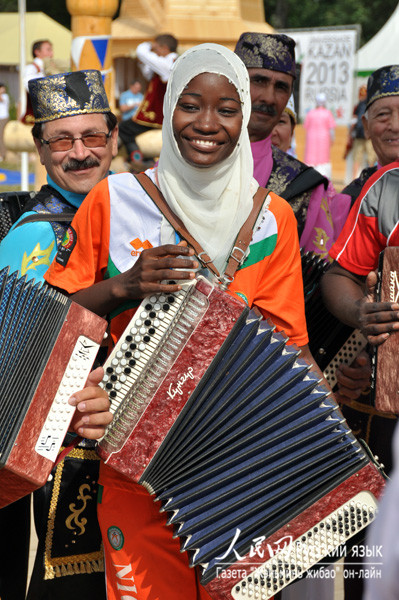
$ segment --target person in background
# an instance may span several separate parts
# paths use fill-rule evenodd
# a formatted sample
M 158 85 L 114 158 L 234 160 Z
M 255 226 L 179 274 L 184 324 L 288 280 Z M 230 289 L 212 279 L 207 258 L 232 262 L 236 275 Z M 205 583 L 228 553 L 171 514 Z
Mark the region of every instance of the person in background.
M 28 92 L 28 82 L 29 80 L 45 76 L 45 58 L 53 59 L 53 48 L 52 43 L 48 40 L 36 40 L 32 46 L 32 51 L 33 61 L 25 66 L 24 76 L 23 79 L 25 88 Z
M 52 60 L 53 56 L 53 47 L 51 42 L 47 40 L 38 40 L 33 43 L 32 50 L 33 61 L 25 66 L 23 77 L 23 82 L 26 92 L 26 105 L 23 110 L 20 106 L 19 111 L 24 111 L 20 115 L 20 120 L 27 125 L 33 125 L 34 121 L 33 111 L 29 91 L 28 82 L 33 79 L 44 77 L 46 75 L 45 68 L 45 61 Z
M 148 162 L 144 161 L 143 156 L 135 140 L 136 136 L 151 129 L 162 127 L 163 118 L 162 107 L 166 86 L 173 64 L 177 57 L 177 41 L 175 37 L 169 34 L 161 34 L 152 42 L 143 42 L 136 48 L 136 56 L 143 74 L 149 82 L 142 102 L 133 117 L 120 123 L 119 135 L 127 150 L 132 170 L 136 172 L 153 165 L 152 161 Z
M 130 84 L 129 89 L 124 92 L 120 95 L 119 102 L 119 109 L 122 115 L 122 120 L 124 121 L 130 119 L 134 116 L 136 112 L 138 107 L 143 99 L 142 88 L 140 81 L 136 80 Z
M 0 244 L 0 269 L 9 266 L 11 272 L 16 271 L 30 279 L 43 282 L 43 276 L 64 239 L 72 239 L 73 235 L 70 225 L 73 216 L 92 187 L 108 175 L 112 158 L 117 154 L 117 119 L 111 111 L 99 71 L 89 70 L 31 79 L 29 85 L 35 122 L 32 133 L 41 161 L 47 172 L 47 183 L 29 202 L 23 214 Z M 28 600 L 68 600 L 75 595 L 81 595 L 87 600 L 105 600 L 105 587 L 102 542 L 96 514 L 96 501 L 99 460 L 94 451 L 94 442 L 86 439 L 63 460 L 53 472 L 53 479 L 34 493 L 35 526 L 38 537 L 38 549 L 28 592 Z M 0 511 L 0 527 L 2 543 L 0 566 L 0 595 L 3 600 L 21 600 L 25 599 L 26 581 L 23 572 L 29 553 L 23 546 L 23 534 L 29 539 L 29 496 Z M 82 514 L 68 528 L 66 524 L 74 503 Z M 18 546 L 18 560 L 10 549 L 14 538 Z M 83 485 L 85 500 L 79 499 L 79 488 Z M 98 383 L 101 373 L 92 381 Z M 65 444 L 72 439 L 68 433 Z M 23 222 L 28 217 L 33 222 Z M 9 564 L 10 555 L 14 563 Z M 23 528 L 21 534 L 16 528 Z
M 294 134 L 297 121 L 297 116 L 296 114 L 293 95 L 291 95 L 287 105 L 280 117 L 280 119 L 273 129 L 271 136 L 271 141 L 272 145 L 289 154 L 295 158 L 295 141 Z
M 353 140 L 352 144 L 353 158 L 353 179 L 357 178 L 364 167 L 373 167 L 376 161 L 376 155 L 370 138 L 366 138 L 363 122 L 363 116 L 366 112 L 367 96 L 367 85 L 362 85 L 359 89 L 358 95 L 359 101 L 354 108 L 353 115 L 353 121 L 351 125 L 349 134 Z
M 377 70 L 369 77 L 367 87 L 367 96 L 368 100 L 375 98 L 369 105 L 362 117 L 366 138 L 370 140 L 377 158 L 377 163 L 371 167 L 366 167 L 359 176 L 344 188 L 339 196 L 345 204 L 354 205 L 368 179 L 380 168 L 388 165 L 398 159 L 399 155 L 399 88 L 398 79 L 390 76 L 391 72 L 395 73 L 399 68 L 396 64 L 383 67 Z M 343 408 L 344 415 L 353 429 L 369 440 L 374 438 L 373 432 L 380 419 L 385 420 L 383 416 L 372 416 L 368 414 L 368 401 L 370 377 L 370 363 L 367 353 L 362 352 L 351 367 L 341 366 L 337 374 L 340 387 L 339 394 L 342 402 L 346 404 Z M 336 210 L 336 220 L 341 230 L 348 216 L 345 210 Z M 375 442 L 379 441 L 377 432 Z M 371 428 L 368 424 L 370 419 Z
M 4 129 L 9 119 L 9 97 L 6 91 L 6 87 L 4 83 L 0 83 L 0 161 L 3 161 L 6 157 L 6 149 L 3 138 L 4 134 Z
M 336 124 L 333 115 L 330 110 L 326 108 L 327 97 L 323 92 L 316 95 L 316 107 L 308 112 L 303 125 L 306 132 L 305 155 L 305 163 L 314 166 L 317 170 L 330 179 L 332 175 L 331 158 L 331 148 L 334 141 Z

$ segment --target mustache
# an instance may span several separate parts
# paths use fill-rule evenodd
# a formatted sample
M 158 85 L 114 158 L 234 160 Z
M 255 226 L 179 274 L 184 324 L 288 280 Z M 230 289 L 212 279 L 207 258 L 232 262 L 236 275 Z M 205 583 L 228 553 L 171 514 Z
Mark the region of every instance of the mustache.
M 81 161 L 71 158 L 66 163 L 62 165 L 64 172 L 72 170 L 76 171 L 98 166 L 100 162 L 92 157 L 88 157 Z
M 273 117 L 277 115 L 277 111 L 275 107 L 274 106 L 263 103 L 259 104 L 252 104 L 252 110 L 258 112 L 260 112 L 269 116 Z

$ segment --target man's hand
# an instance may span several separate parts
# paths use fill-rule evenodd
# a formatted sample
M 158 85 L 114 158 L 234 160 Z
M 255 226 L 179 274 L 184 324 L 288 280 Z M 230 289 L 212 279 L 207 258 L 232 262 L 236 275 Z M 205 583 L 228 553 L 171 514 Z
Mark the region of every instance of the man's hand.
M 370 359 L 366 351 L 362 351 L 351 365 L 340 364 L 340 365 L 336 371 L 338 390 L 335 394 L 336 400 L 344 403 L 348 400 L 355 400 L 370 386 L 371 380 L 371 368 Z
M 76 393 L 69 400 L 69 404 L 76 407 L 75 413 L 69 428 L 82 437 L 89 439 L 98 439 L 104 435 L 106 426 L 112 421 L 112 415 L 109 410 L 110 403 L 107 392 L 98 386 L 104 375 L 104 371 L 101 366 L 90 373 L 84 389 Z
M 360 328 L 363 334 L 369 342 L 374 345 L 379 345 L 385 341 L 391 333 L 399 330 L 399 304 L 388 302 L 375 302 L 375 290 L 377 282 L 377 273 L 373 271 L 368 274 L 366 281 L 366 296 L 359 304 L 359 320 Z

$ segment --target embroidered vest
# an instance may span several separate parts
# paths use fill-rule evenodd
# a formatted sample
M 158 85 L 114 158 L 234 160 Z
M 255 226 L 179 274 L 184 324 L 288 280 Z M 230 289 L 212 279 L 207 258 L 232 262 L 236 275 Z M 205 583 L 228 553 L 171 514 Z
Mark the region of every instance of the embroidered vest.
M 77 209 L 65 200 L 55 189 L 48 185 L 44 185 L 41 189 L 26 205 L 23 212 L 33 211 L 41 215 L 45 216 L 51 213 L 55 215 L 63 215 L 67 214 L 70 218 L 69 220 L 60 222 L 53 220 L 52 221 L 50 216 L 44 220 L 50 222 L 56 237 L 57 245 L 58 247 L 60 245 L 64 237 L 66 231 Z M 30 219 L 33 221 L 36 219 Z
M 328 185 L 328 180 L 317 171 L 291 156 L 274 146 L 272 146 L 273 167 L 271 174 L 267 183 L 267 187 L 275 193 L 288 201 L 294 211 L 298 224 L 298 233 L 300 238 L 305 225 L 307 211 L 312 191 L 316 187 L 323 183 L 326 189 Z
M 158 75 L 154 75 L 149 84 L 143 100 L 142 101 L 133 119 L 137 123 L 150 127 L 159 128 L 162 126 L 163 118 L 163 101 L 166 90 L 166 83 L 162 82 Z

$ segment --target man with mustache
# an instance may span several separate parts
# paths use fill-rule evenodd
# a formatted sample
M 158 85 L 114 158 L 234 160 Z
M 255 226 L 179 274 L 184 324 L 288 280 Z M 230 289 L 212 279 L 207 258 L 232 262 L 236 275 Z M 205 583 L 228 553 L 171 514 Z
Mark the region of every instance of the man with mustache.
M 36 121 L 31 132 L 42 163 L 47 170 L 47 182 L 28 204 L 24 214 L 0 244 L 0 268 L 9 265 L 11 271 L 19 271 L 21 275 L 40 280 L 51 263 L 69 225 L 68 220 L 61 222 L 40 221 L 34 216 L 40 213 L 66 213 L 70 215 L 69 223 L 87 194 L 98 182 L 108 175 L 111 161 L 117 155 L 117 138 L 118 134 L 117 119 L 110 109 L 99 71 L 88 70 L 54 75 L 29 81 L 29 89 Z M 34 222 L 20 224 L 29 215 Z
M 89 70 L 54 75 L 29 81 L 29 88 L 35 120 L 32 132 L 41 162 L 47 169 L 47 184 L 29 200 L 24 213 L 0 244 L 0 268 L 10 266 L 10 272 L 17 271 L 28 278 L 43 282 L 43 276 L 61 244 L 74 244 L 74 237 L 70 222 L 89 191 L 108 174 L 112 158 L 116 156 L 118 128 L 116 116 L 111 112 L 99 70 Z M 93 443 L 86 439 L 64 459 L 53 473 L 54 478 L 34 494 L 35 524 L 39 542 L 36 559 L 27 598 L 34 600 L 62 600 L 78 594 L 86 599 L 105 600 L 104 568 L 101 538 L 96 515 L 96 500 L 98 461 L 92 448 Z M 30 496 L 0 510 L 0 595 L 5 600 L 23 600 L 25 596 L 29 546 L 29 530 Z M 74 504 L 82 511 L 82 531 L 72 522 L 68 529 L 66 524 Z M 84 429 L 83 436 L 88 439 L 89 435 Z M 82 483 L 86 492 L 80 494 Z M 71 442 L 67 435 L 65 444 Z M 92 385 L 99 382 L 100 375 Z
M 295 55 L 295 41 L 286 35 L 248 32 L 241 35 L 234 50 L 247 66 L 250 80 L 252 105 L 252 112 L 248 127 L 254 161 L 254 176 L 260 185 L 269 189 L 286 199 L 293 209 L 297 219 L 301 247 L 326 257 L 331 246 L 339 231 L 334 231 L 334 217 L 330 209 L 331 199 L 336 193 L 331 183 L 317 171 L 272 145 L 271 136 L 274 126 L 278 123 L 291 95 L 296 74 Z

